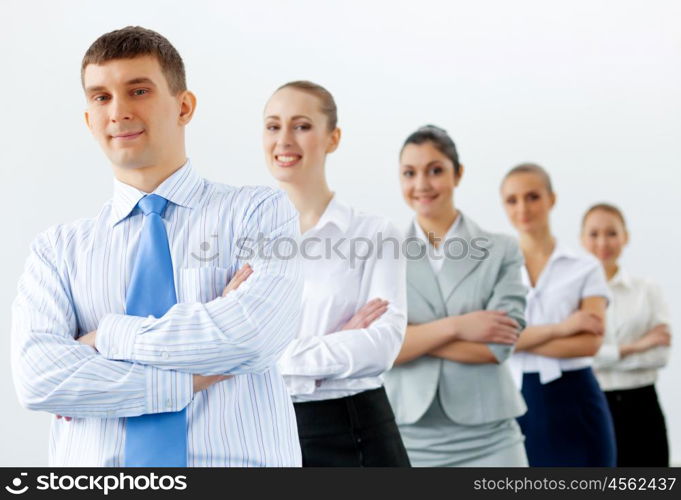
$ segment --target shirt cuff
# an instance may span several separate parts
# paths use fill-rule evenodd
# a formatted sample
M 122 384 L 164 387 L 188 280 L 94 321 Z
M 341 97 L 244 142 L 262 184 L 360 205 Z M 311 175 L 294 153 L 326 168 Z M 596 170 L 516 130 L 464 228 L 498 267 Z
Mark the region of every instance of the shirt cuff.
M 620 358 L 619 346 L 616 344 L 606 344 L 602 345 L 598 352 L 597 357 L 597 361 L 603 364 L 610 364 L 615 362 L 619 360 Z
M 103 317 L 98 326 L 95 341 L 95 347 L 106 359 L 117 360 L 134 361 L 133 356 L 135 343 L 137 334 L 145 325 L 148 319 L 136 316 L 132 316 L 119 314 L 108 314 Z
M 314 393 L 317 387 L 316 380 L 310 377 L 292 376 L 283 376 L 288 392 L 290 396 L 307 395 Z
M 164 370 L 149 366 L 145 366 L 146 388 L 145 414 L 151 414 L 178 411 L 186 407 L 193 400 L 193 375 L 188 373 L 169 370 Z

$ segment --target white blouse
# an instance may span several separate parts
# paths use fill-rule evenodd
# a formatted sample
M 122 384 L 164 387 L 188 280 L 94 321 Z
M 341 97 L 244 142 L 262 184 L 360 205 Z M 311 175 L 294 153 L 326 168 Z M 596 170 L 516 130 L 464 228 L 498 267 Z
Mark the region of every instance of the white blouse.
M 577 253 L 557 243 L 555 248 L 539 278 L 535 287 L 532 287 L 526 267 L 522 267 L 522 280 L 529 289 L 525 314 L 528 327 L 562 322 L 579 309 L 582 298 L 598 296 L 610 299 L 610 294 L 603 269 L 599 261 L 593 255 Z M 522 387 L 522 373 L 538 372 L 542 385 L 562 377 L 562 372 L 584 368 L 592 365 L 593 357 L 561 358 L 554 358 L 526 352 L 517 352 L 510 357 L 510 366 L 518 387 Z
M 294 402 L 334 399 L 381 387 L 383 383 L 382 374 L 392 367 L 402 345 L 407 325 L 406 302 L 406 259 L 401 252 L 402 234 L 393 224 L 383 217 L 361 213 L 342 203 L 334 195 L 317 224 L 302 235 L 300 245 L 304 280 L 302 319 L 298 335 L 287 347 L 278 364 Z M 367 328 L 346 330 L 340 329 L 362 307 L 374 297 L 389 301 L 388 310 Z
M 461 223 L 462 218 L 460 214 L 457 214 L 457 216 L 437 248 L 430 241 L 427 235 L 415 218 L 413 223 L 416 228 L 417 235 L 426 245 L 428 259 L 434 274 L 438 275 L 442 268 L 444 261 L 447 256 L 445 253 L 445 246 L 456 237 Z
M 640 338 L 651 329 L 660 324 L 669 324 L 669 314 L 659 286 L 649 280 L 630 276 L 626 271 L 620 269 L 608 283 L 613 297 L 612 303 L 607 312 L 606 333 L 603 344 L 593 362 L 597 377 L 603 390 L 611 390 L 630 389 L 654 384 L 657 378 L 657 370 L 667 365 L 671 349 L 667 346 L 658 346 L 643 352 L 630 355 L 622 359 L 619 353 L 620 345 L 630 343 Z

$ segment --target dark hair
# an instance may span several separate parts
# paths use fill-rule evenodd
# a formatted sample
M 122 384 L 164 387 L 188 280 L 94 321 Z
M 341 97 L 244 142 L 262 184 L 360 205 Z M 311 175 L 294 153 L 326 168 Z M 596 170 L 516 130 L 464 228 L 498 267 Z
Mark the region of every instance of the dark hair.
M 610 213 L 614 215 L 620 219 L 625 229 L 627 228 L 626 222 L 622 212 L 619 208 L 614 205 L 607 203 L 598 203 L 591 206 L 585 213 L 582 219 L 582 228 L 584 227 L 587 217 L 592 213 L 596 211 L 601 210 Z
M 429 141 L 440 153 L 444 155 L 453 163 L 455 175 L 459 175 L 461 168 L 459 160 L 459 156 L 454 142 L 445 130 L 434 125 L 429 124 L 419 128 L 407 137 L 400 151 L 400 156 L 408 144 L 413 144 L 420 145 Z
M 172 94 L 176 95 L 187 89 L 184 63 L 178 52 L 166 38 L 154 31 L 138 26 L 129 26 L 124 28 L 107 33 L 99 37 L 88 49 L 83 58 L 81 66 L 81 82 L 84 87 L 84 74 L 86 67 L 90 64 L 100 64 L 117 59 L 128 59 L 152 54 L 158 60 Z
M 293 88 L 315 96 L 320 100 L 321 108 L 322 113 L 326 115 L 327 119 L 327 123 L 329 131 L 332 131 L 336 129 L 338 120 L 336 103 L 332 95 L 327 89 L 320 85 L 307 80 L 300 80 L 298 81 L 291 81 L 279 87 L 275 92 L 275 93 L 285 88 Z
M 550 194 L 554 193 L 552 184 L 550 176 L 544 168 L 537 164 L 528 162 L 520 164 L 512 168 L 504 177 L 502 181 L 502 185 L 509 177 L 515 174 L 522 173 L 531 173 L 539 176 L 543 180 L 547 190 Z

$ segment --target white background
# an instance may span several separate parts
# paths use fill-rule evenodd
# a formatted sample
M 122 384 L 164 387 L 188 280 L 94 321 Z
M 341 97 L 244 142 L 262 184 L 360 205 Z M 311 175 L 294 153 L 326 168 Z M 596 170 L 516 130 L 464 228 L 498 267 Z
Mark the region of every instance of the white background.
M 575 0 L 571 2 L 521 1 L 343 1 L 160 2 L 0 1 L 0 91 L 3 115 L 0 124 L 0 204 L 4 225 L 1 249 L 0 320 L 4 333 L 0 346 L 0 466 L 45 466 L 50 415 L 27 411 L 18 406 L 9 369 L 10 305 L 33 236 L 52 224 L 94 215 L 111 194 L 111 169 L 83 123 L 84 100 L 78 77 L 83 52 L 101 34 L 133 23 L 160 31 L 175 45 L 185 60 L 190 88 L 198 95 L 199 107 L 187 133 L 188 152 L 199 173 L 215 181 L 237 184 L 271 184 L 260 147 L 261 117 L 264 103 L 276 86 L 293 79 L 310 79 L 327 86 L 337 99 L 343 142 L 327 164 L 330 185 L 346 203 L 387 216 L 403 228 L 411 217 L 398 190 L 397 153 L 406 135 L 425 122 L 443 126 L 454 136 L 467 171 L 455 198 L 457 205 L 487 229 L 511 232 L 499 202 L 498 187 L 503 172 L 523 160 L 543 164 L 553 177 L 559 200 L 552 219 L 554 232 L 564 242 L 576 246 L 581 213 L 594 201 L 610 201 L 623 207 L 633 236 L 624 261 L 631 272 L 652 277 L 661 283 L 670 306 L 674 332 L 681 334 L 679 267 L 681 236 L 677 204 L 681 175 L 681 8 L 679 1 L 623 1 Z M 675 464 L 681 463 L 681 341 L 676 342 L 669 367 L 662 372 L 658 386 L 668 423 Z

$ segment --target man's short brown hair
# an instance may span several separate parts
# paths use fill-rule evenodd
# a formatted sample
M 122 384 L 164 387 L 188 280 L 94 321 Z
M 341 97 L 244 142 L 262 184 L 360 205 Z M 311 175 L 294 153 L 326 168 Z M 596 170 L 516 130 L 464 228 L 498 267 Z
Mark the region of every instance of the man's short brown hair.
M 84 76 L 85 68 L 90 64 L 101 64 L 111 60 L 132 58 L 149 55 L 156 57 L 166 78 L 170 91 L 174 96 L 187 89 L 184 64 L 178 52 L 168 40 L 157 32 L 138 26 L 129 26 L 124 28 L 107 33 L 99 37 L 87 50 L 82 61 L 81 70 L 81 81 L 84 86 Z

